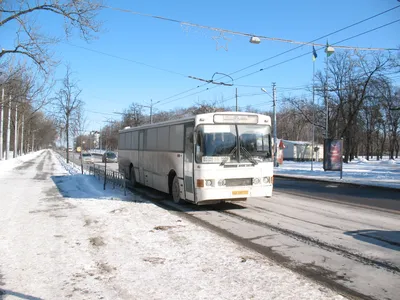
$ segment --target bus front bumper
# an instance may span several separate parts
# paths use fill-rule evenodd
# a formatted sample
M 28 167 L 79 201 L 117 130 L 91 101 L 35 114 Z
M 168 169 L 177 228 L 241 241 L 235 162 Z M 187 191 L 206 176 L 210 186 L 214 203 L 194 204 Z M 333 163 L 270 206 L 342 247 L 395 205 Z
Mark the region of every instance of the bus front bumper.
M 212 187 L 196 188 L 196 202 L 199 203 L 205 201 L 210 201 L 214 200 L 221 201 L 242 201 L 250 197 L 272 197 L 272 185 L 263 185 L 261 186 L 251 186 L 229 187 Z

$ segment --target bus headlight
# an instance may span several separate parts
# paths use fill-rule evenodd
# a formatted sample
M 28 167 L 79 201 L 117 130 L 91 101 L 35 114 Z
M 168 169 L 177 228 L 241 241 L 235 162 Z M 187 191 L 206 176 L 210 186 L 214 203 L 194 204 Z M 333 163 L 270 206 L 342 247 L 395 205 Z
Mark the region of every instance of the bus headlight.
M 260 179 L 258 178 L 253 178 L 253 184 L 259 184 L 260 183 Z
M 273 184 L 273 177 L 271 176 L 267 176 L 269 177 L 264 177 L 263 179 L 263 183 L 266 184 Z
M 226 181 L 224 179 L 220 179 L 218 182 L 218 185 L 221 186 L 225 186 L 226 185 Z
M 212 186 L 212 181 L 210 180 L 206 180 L 206 186 Z

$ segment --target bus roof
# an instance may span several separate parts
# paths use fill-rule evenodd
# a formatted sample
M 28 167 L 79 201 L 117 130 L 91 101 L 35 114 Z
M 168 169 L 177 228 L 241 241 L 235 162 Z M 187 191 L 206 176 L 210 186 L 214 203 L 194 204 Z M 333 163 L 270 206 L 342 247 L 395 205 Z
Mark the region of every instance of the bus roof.
M 212 118 L 212 116 L 216 114 L 237 115 L 262 115 L 262 114 L 253 113 L 247 112 L 234 112 L 230 111 L 228 112 L 216 112 L 200 114 L 195 115 L 174 120 L 170 120 L 162 122 L 150 124 L 142 125 L 141 126 L 125 128 L 121 130 L 119 130 L 120 134 L 122 132 L 127 132 L 156 127 L 160 127 L 164 125 L 172 125 L 186 123 L 201 118 L 206 118 L 204 119 Z M 265 115 L 264 115 L 267 118 L 271 118 Z
M 151 124 L 147 124 L 135 127 L 125 128 L 121 130 L 119 130 L 119 132 L 123 132 L 136 131 L 137 130 L 150 128 L 163 126 L 164 125 L 169 125 L 180 124 L 185 123 L 190 121 L 194 121 L 196 116 L 189 116 L 191 117 L 180 118 L 182 119 L 170 120 Z

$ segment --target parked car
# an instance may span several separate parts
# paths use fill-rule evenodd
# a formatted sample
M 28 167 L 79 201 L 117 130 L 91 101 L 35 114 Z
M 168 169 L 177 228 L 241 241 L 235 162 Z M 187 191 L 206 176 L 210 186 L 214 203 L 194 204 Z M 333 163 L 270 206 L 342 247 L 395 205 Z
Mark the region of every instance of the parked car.
M 82 161 L 86 163 L 93 163 L 94 161 L 92 155 L 89 153 L 83 153 L 81 154 L 82 158 Z
M 112 152 L 105 152 L 102 156 L 102 160 L 103 164 L 107 159 L 107 162 L 113 163 L 114 162 L 118 162 L 117 156 L 116 153 Z

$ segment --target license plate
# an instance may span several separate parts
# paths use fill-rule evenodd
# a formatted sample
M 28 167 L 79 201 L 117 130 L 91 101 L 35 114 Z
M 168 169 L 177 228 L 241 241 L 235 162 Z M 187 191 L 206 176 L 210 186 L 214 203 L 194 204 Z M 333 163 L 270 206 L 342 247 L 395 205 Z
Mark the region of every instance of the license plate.
M 241 191 L 232 191 L 232 195 L 248 195 L 248 191 L 243 190 Z

